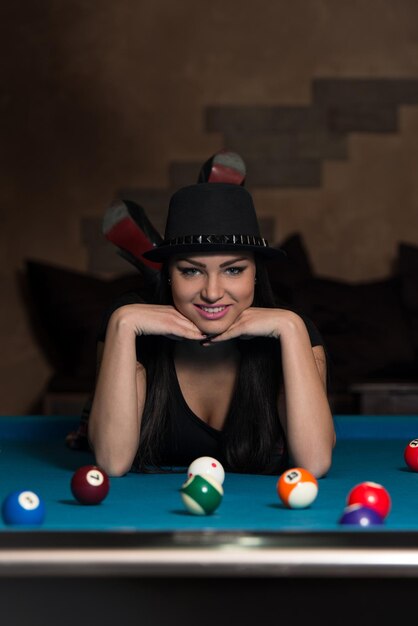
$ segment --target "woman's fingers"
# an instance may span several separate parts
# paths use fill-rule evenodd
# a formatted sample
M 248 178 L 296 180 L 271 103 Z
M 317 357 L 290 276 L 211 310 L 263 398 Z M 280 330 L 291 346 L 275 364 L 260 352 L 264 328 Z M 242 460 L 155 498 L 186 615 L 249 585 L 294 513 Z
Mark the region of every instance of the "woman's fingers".
M 146 335 L 159 335 L 179 340 L 188 339 L 197 340 L 201 340 L 204 336 L 195 324 L 178 312 L 174 307 L 167 305 L 158 305 L 136 304 L 134 305 L 127 305 L 118 310 L 119 319 L 133 328 L 135 334 L 139 336 Z
M 271 337 L 279 337 L 280 333 L 279 328 L 280 324 L 279 315 L 276 309 L 250 308 L 242 312 L 240 316 L 235 320 L 227 330 L 223 333 L 214 337 L 210 342 L 215 342 L 224 341 L 236 338 L 245 339 L 251 339 L 258 336 Z

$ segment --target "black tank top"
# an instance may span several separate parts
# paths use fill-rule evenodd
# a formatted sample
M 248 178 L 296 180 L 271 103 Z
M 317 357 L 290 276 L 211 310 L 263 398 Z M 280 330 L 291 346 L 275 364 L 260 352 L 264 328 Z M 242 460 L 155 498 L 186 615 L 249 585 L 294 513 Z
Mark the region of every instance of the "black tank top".
M 173 393 L 170 402 L 170 429 L 164 447 L 163 459 L 170 465 L 187 466 L 195 459 L 201 456 L 211 456 L 217 458 L 222 464 L 222 432 L 210 426 L 201 419 L 190 409 L 183 396 L 173 362 L 171 368 Z

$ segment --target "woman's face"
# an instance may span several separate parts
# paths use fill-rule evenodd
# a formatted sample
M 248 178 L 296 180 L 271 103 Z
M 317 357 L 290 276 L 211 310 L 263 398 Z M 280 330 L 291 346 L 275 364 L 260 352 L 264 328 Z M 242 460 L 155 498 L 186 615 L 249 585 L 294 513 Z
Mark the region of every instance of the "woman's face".
M 252 305 L 254 294 L 255 275 L 256 271 L 254 258 L 252 253 L 240 252 L 217 254 L 210 253 L 176 256 L 170 261 L 169 270 L 174 306 L 186 317 L 195 323 L 198 328 L 205 334 L 219 334 L 225 331 L 237 318 L 243 311 Z

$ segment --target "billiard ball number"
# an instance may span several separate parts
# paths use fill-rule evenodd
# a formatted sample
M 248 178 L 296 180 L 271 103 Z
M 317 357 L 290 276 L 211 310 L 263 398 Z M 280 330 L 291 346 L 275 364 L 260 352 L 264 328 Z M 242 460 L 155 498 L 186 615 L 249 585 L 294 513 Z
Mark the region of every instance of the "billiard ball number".
M 45 504 L 42 498 L 35 492 L 28 490 L 20 490 L 10 493 L 4 500 L 2 506 L 2 516 L 6 525 L 40 525 L 44 522 L 46 510 Z
M 418 439 L 414 439 L 409 442 L 404 451 L 404 458 L 405 462 L 410 469 L 415 472 L 418 472 Z
M 220 506 L 224 494 L 222 485 L 209 475 L 203 475 L 195 474 L 190 477 L 182 486 L 180 490 L 181 498 L 184 505 L 189 512 L 195 515 L 208 515 L 213 513 Z
M 286 508 L 300 509 L 309 507 L 315 500 L 318 494 L 318 482 L 312 473 L 303 468 L 295 467 L 284 472 L 278 479 L 276 487 L 278 496 Z
M 104 500 L 108 494 L 110 486 L 109 477 L 102 469 L 94 465 L 81 466 L 73 475 L 71 482 L 71 490 L 74 496 L 80 503 L 89 505 L 94 504 L 98 504 Z

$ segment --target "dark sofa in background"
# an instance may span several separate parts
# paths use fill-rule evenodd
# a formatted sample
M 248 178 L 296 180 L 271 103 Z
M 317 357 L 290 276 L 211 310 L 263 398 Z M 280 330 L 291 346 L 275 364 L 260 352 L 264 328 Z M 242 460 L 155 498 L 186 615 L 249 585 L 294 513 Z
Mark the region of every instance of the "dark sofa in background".
M 352 282 L 335 280 L 314 274 L 303 240 L 298 234 L 283 242 L 288 255 L 288 270 L 281 273 L 279 266 L 270 266 L 271 280 L 276 291 L 287 290 L 287 297 L 294 307 L 309 316 L 315 323 L 322 334 L 327 347 L 330 366 L 330 386 L 331 402 L 335 413 L 375 412 L 380 413 L 418 413 L 418 247 L 399 242 L 391 273 L 386 278 L 374 281 Z
M 269 271 L 274 291 L 291 306 L 309 316 L 318 327 L 326 343 L 330 366 L 330 397 L 334 413 L 350 413 L 367 412 L 367 407 L 376 406 L 379 412 L 393 412 L 418 413 L 418 247 L 404 243 L 398 245 L 392 273 L 384 280 L 356 283 L 334 280 L 315 274 L 302 237 L 296 234 L 279 244 L 287 253 L 287 257 L 270 263 Z M 139 273 L 130 273 L 111 279 L 103 279 L 88 273 L 78 272 L 29 258 L 21 282 L 31 326 L 40 348 L 54 371 L 39 399 L 29 410 L 36 413 L 77 414 L 94 387 L 96 335 L 104 312 L 113 299 L 127 291 L 138 290 L 147 296 L 147 288 Z M 372 394 L 387 407 L 386 411 L 369 402 Z M 364 401 L 364 392 L 369 399 L 368 405 Z

